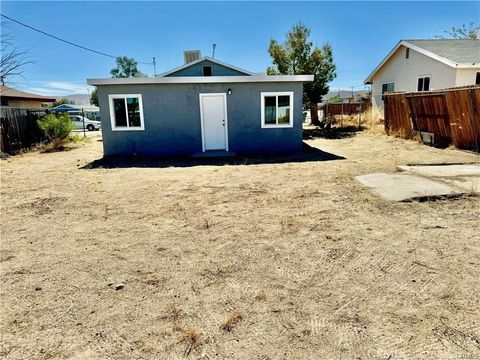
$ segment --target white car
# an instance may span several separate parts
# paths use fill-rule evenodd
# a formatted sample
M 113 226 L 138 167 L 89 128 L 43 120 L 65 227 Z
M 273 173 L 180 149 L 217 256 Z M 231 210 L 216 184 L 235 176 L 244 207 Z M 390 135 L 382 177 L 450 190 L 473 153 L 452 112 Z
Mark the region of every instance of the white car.
M 100 121 L 92 120 L 89 119 L 80 115 L 71 115 L 70 117 L 72 121 L 74 124 L 75 128 L 79 129 L 83 129 L 84 128 L 90 131 L 99 130 L 101 129 L 101 123 Z

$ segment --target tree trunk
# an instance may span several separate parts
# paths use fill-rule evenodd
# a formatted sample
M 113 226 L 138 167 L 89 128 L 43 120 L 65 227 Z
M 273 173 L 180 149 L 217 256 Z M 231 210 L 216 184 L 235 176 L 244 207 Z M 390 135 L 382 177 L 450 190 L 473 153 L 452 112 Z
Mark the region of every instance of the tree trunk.
M 312 125 L 319 126 L 321 125 L 318 115 L 318 105 L 315 101 L 315 103 L 310 104 L 310 111 L 311 121 Z

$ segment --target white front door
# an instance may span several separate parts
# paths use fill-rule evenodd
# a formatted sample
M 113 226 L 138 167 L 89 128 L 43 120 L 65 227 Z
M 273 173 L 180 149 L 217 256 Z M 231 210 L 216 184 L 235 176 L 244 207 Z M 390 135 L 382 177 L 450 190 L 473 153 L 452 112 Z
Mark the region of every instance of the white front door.
M 222 93 L 213 93 L 211 94 L 200 94 L 200 104 L 202 128 L 202 133 L 203 151 L 212 150 L 228 150 L 227 123 L 226 94 Z

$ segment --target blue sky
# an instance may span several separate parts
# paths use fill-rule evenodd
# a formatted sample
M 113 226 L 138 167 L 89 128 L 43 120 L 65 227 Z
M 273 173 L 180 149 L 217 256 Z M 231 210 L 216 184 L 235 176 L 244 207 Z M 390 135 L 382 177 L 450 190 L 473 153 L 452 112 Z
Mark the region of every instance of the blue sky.
M 285 34 L 294 23 L 301 21 L 312 29 L 311 41 L 319 45 L 325 42 L 332 43 L 338 76 L 331 84 L 331 89 L 363 89 L 363 80 L 400 39 L 430 38 L 451 27 L 473 22 L 480 23 L 480 2 L 247 2 L 45 2 L 1 1 L 1 13 L 65 39 L 109 54 L 133 57 L 139 61 L 150 62 L 155 55 L 158 74 L 183 63 L 183 50 L 200 49 L 203 55 L 211 55 L 211 43 L 216 42 L 216 59 L 256 72 L 262 72 L 272 63 L 267 51 L 270 39 L 283 40 Z M 25 67 L 24 78 L 15 79 L 18 88 L 47 95 L 62 95 L 87 92 L 86 78 L 109 77 L 109 70 L 115 66 L 114 60 L 70 46 L 12 23 L 4 31 L 11 32 L 19 49 L 30 49 L 36 64 Z M 153 75 L 153 66 L 139 65 L 140 71 Z

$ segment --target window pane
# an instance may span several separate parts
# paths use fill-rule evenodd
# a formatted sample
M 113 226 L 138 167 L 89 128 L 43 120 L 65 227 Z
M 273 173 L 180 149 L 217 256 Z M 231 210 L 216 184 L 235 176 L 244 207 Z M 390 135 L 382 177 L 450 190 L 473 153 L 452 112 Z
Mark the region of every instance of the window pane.
M 141 127 L 140 114 L 139 99 L 137 98 L 127 98 L 127 105 L 128 113 L 129 127 Z
M 125 99 L 121 98 L 117 98 L 119 99 L 113 99 L 114 110 L 115 122 L 115 126 L 118 127 L 126 127 L 127 125 L 126 113 L 125 104 Z
M 286 95 L 288 96 L 279 96 L 278 99 L 278 123 L 281 124 L 289 124 L 290 118 L 290 96 Z
M 423 86 L 424 91 L 429 91 L 430 79 L 431 78 L 428 77 L 424 78 L 424 88 Z
M 394 92 L 394 83 L 392 82 L 393 83 L 388 83 L 387 90 L 389 92 Z
M 476 75 L 476 80 L 475 84 L 478 85 L 480 85 L 480 72 L 477 72 Z
M 265 124 L 276 124 L 276 97 L 274 96 L 266 96 L 264 99 L 265 106 L 264 110 L 265 120 Z
M 423 78 L 419 78 L 417 84 L 417 91 L 422 91 L 423 89 Z
M 204 66 L 203 69 L 203 75 L 206 76 L 212 76 L 212 70 L 211 66 Z

